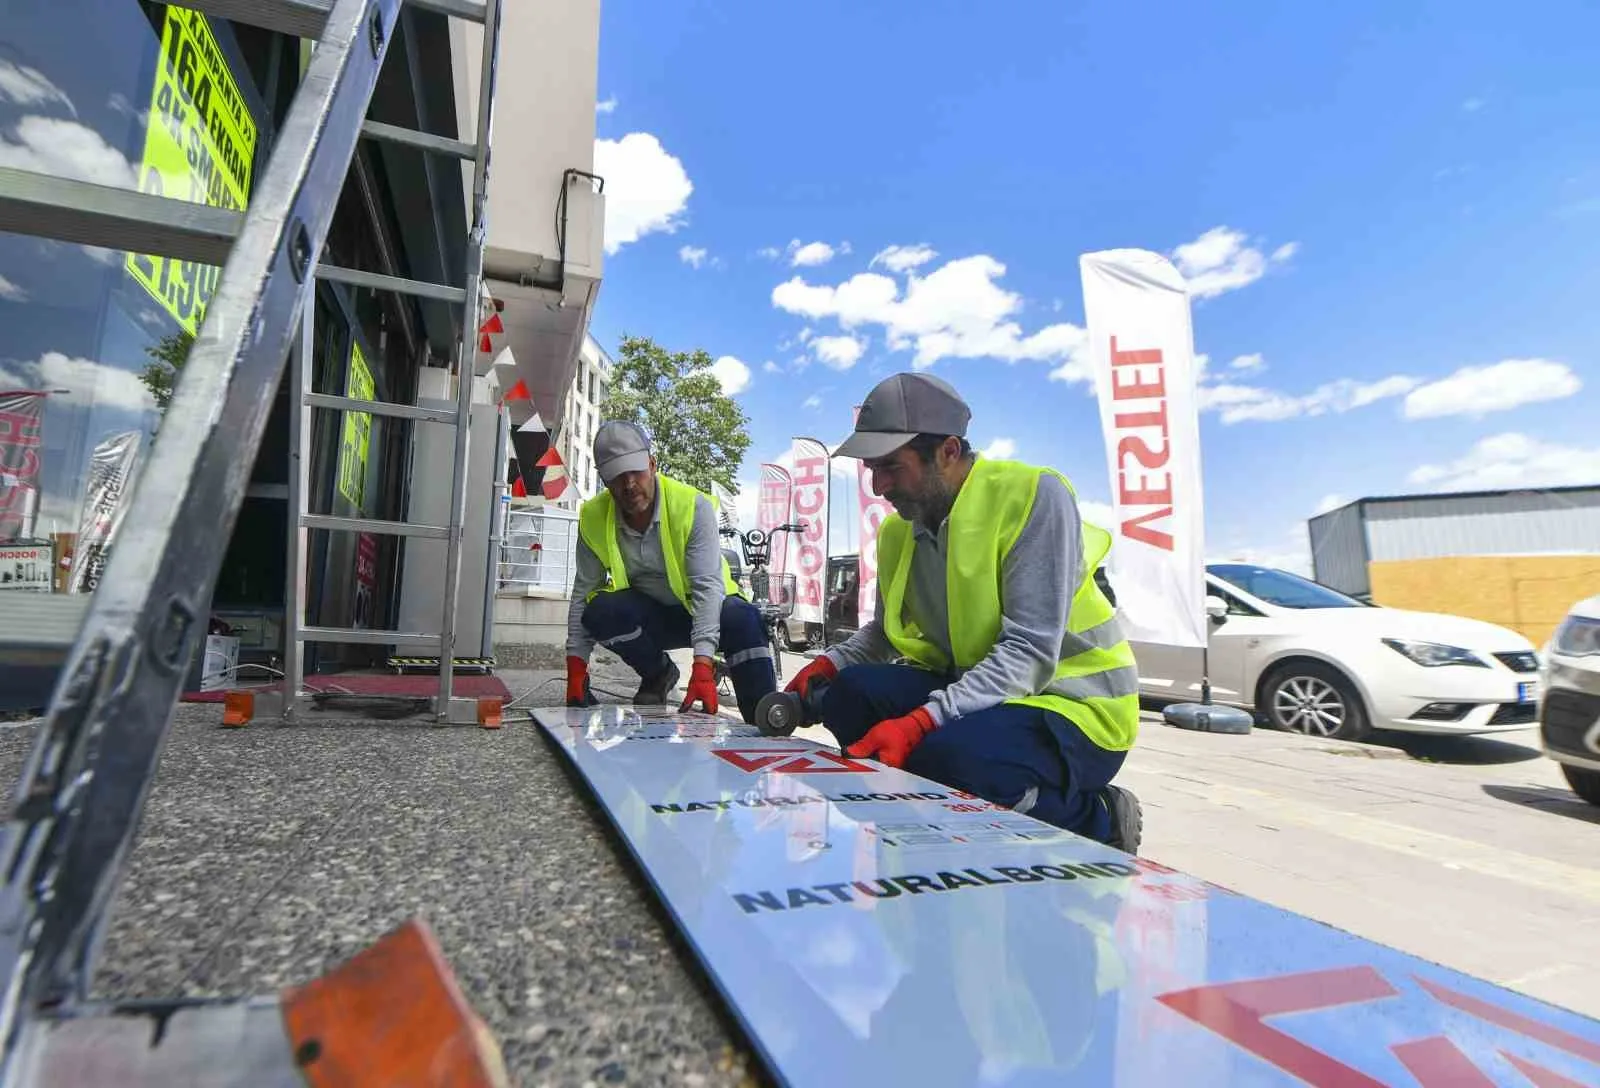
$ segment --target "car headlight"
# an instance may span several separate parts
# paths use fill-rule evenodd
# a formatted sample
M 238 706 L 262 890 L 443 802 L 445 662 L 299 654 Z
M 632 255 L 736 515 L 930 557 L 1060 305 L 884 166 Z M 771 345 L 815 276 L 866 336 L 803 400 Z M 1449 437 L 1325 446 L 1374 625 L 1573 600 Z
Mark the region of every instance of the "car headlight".
M 1419 665 L 1427 667 L 1437 667 L 1455 665 L 1474 667 L 1488 667 L 1487 663 L 1471 651 L 1458 647 L 1435 643 L 1386 638 L 1381 641 L 1387 646 Z
M 1554 634 L 1552 645 L 1554 652 L 1568 656 L 1583 656 L 1600 655 L 1600 621 L 1586 617 L 1568 616 Z

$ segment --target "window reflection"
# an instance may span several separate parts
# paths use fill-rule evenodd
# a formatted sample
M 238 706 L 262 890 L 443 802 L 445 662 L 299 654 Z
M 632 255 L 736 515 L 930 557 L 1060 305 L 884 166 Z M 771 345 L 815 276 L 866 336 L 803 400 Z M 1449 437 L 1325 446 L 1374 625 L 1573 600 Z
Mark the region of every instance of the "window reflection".
M 0 588 L 79 593 L 92 590 L 125 513 L 127 496 L 146 458 L 221 271 L 217 267 L 18 235 L 0 234 L 0 546 Z M 257 85 L 230 24 L 168 5 L 67 0 L 49 5 L 0 0 L 0 166 L 234 209 L 244 208 L 271 135 Z M 11 569 L 26 558 L 26 577 Z

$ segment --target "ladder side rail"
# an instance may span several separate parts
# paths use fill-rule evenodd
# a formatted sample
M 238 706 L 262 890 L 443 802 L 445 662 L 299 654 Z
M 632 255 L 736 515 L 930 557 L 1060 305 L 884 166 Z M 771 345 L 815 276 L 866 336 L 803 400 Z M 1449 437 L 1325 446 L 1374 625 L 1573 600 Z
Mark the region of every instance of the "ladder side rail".
M 465 523 L 471 410 L 478 348 L 479 305 L 487 227 L 487 197 L 500 48 L 502 0 L 487 0 L 484 6 L 484 24 L 477 115 L 470 236 L 466 257 L 466 283 L 457 364 L 457 416 L 452 473 L 452 491 L 440 637 L 440 682 L 436 715 L 441 722 L 449 719 L 456 640 L 461 558 Z
M 19 1007 L 84 999 L 109 908 L 134 840 L 190 655 L 205 630 L 204 617 L 303 306 L 308 304 L 314 272 L 392 33 L 400 0 L 336 0 L 228 261 L 153 451 L 130 496 L 130 514 L 90 608 L 21 781 L 16 811 L 6 831 L 8 885 L 25 887 L 3 905 L 25 910 L 26 917 L 0 916 L 0 967 L 12 981 L 0 1034 L 9 1039 Z
M 283 634 L 285 651 L 283 718 L 293 720 L 297 699 L 304 687 L 306 606 L 309 573 L 308 566 L 309 533 L 299 515 L 305 508 L 310 492 L 310 468 L 312 441 L 312 409 L 305 404 L 307 391 L 311 389 L 316 305 L 314 284 L 301 310 L 290 366 L 289 477 L 287 503 L 287 553 Z

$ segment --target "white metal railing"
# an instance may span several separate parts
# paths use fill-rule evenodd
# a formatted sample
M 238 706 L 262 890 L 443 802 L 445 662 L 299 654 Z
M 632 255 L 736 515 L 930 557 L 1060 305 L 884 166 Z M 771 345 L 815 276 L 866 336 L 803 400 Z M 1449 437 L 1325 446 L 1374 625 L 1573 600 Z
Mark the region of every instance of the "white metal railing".
M 577 534 L 577 513 L 551 507 L 530 510 L 508 509 L 498 565 L 498 585 L 501 590 L 537 589 L 565 593 L 570 590 L 575 572 Z

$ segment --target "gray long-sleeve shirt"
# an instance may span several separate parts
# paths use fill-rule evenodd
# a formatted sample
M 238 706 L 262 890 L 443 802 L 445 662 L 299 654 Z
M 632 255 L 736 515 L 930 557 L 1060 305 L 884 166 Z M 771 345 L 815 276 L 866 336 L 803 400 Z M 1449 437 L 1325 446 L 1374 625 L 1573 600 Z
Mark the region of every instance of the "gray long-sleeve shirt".
M 1001 626 L 991 653 L 933 696 L 925 706 L 936 724 L 994 706 L 1003 700 L 1042 693 L 1050 682 L 1061 658 L 1073 596 L 1082 579 L 1084 562 L 1080 516 L 1073 494 L 1054 474 L 1041 474 L 1030 518 L 1002 564 Z M 904 604 L 904 615 L 915 623 L 925 637 L 953 657 L 949 636 L 947 585 L 948 518 L 934 534 L 919 523 L 913 528 L 914 545 Z M 892 660 L 898 655 L 883 630 L 884 598 L 880 579 L 875 616 L 845 642 L 825 652 L 836 666 Z
M 707 496 L 696 497 L 695 516 L 686 551 L 685 563 L 691 609 L 691 645 L 696 656 L 714 656 L 720 639 L 720 615 L 726 593 L 716 515 Z M 659 488 L 649 524 L 643 531 L 633 530 L 619 514 L 617 518 L 618 547 L 630 586 L 671 607 L 680 605 L 670 586 L 660 532 L 661 497 Z M 569 609 L 567 653 L 588 661 L 596 641 L 581 623 L 588 593 L 606 583 L 606 567 L 580 535 L 576 548 L 576 572 Z

